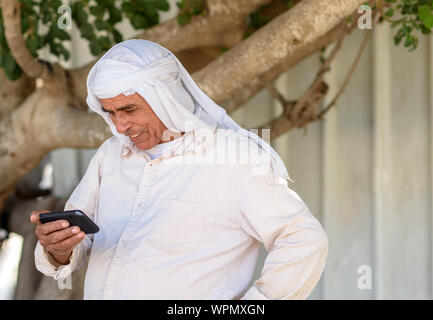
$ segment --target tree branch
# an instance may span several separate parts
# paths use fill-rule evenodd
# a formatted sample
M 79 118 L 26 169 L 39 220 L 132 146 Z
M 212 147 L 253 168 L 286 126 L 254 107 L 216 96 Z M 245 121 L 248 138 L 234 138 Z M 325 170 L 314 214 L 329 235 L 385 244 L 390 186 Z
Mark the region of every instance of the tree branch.
M 18 0 L 2 0 L 1 5 L 3 14 L 5 33 L 7 43 L 16 62 L 27 75 L 32 78 L 42 77 L 46 70 L 46 66 L 35 59 L 27 48 L 22 35 L 21 26 L 20 4 Z
M 244 35 L 244 22 L 247 16 L 261 6 L 270 3 L 272 0 L 213 0 L 207 2 L 208 14 L 204 15 L 194 16 L 189 23 L 184 26 L 179 25 L 176 17 L 166 22 L 145 30 L 137 38 L 145 39 L 156 42 L 173 52 L 179 52 L 183 50 L 199 47 L 224 46 L 230 47 L 241 41 Z
M 69 107 L 64 97 L 49 94 L 46 88 L 40 88 L 35 90 L 15 112 L 0 121 L 0 200 L 14 187 L 18 180 L 37 165 L 45 154 L 54 149 L 62 147 L 81 148 L 93 148 L 98 146 L 112 134 L 102 118 L 97 114 Z
M 112 134 L 108 126 L 101 116 L 96 113 L 76 108 L 64 107 L 60 108 L 53 108 L 51 118 L 53 125 L 47 133 L 40 140 L 41 145 L 52 150 L 53 149 L 64 147 L 71 148 L 95 148 L 101 145 L 105 140 L 109 138 Z M 68 119 L 67 122 L 62 119 Z
M 206 93 L 218 102 L 229 100 L 236 92 L 240 88 L 248 87 L 251 80 L 262 76 L 288 59 L 297 55 L 299 51 L 314 43 L 319 38 L 325 35 L 339 24 L 348 16 L 354 12 L 363 0 L 340 1 L 310 0 L 305 0 L 300 2 L 291 9 L 274 19 L 251 36 L 238 44 L 194 75 L 195 80 Z M 245 68 L 246 65 L 255 67 Z
M 316 109 L 325 96 L 327 92 L 328 87 L 323 81 L 324 74 L 328 69 L 337 52 L 341 47 L 341 38 L 337 43 L 330 54 L 321 67 L 310 87 L 296 103 L 291 112 L 285 113 L 260 127 L 263 128 L 271 128 L 271 140 L 295 127 L 302 127 L 309 123 L 323 118 L 323 116 L 336 102 L 343 92 L 353 74 L 362 54 L 362 53 L 368 42 L 370 31 L 366 30 L 366 34 L 355 59 L 342 85 L 333 99 L 319 114 L 316 114 Z
M 272 82 L 267 85 L 268 90 L 271 92 L 271 93 L 281 104 L 283 108 L 283 115 L 288 116 L 290 115 L 292 109 L 293 109 L 297 102 L 298 101 L 294 100 L 289 101 L 284 98 L 278 91 L 274 86 Z
M 325 113 L 329 111 L 330 108 L 336 104 L 336 102 L 343 92 L 353 74 L 355 69 L 366 46 L 370 34 L 370 30 L 365 30 L 366 33 L 362 43 L 359 49 L 356 57 L 343 83 L 335 96 L 329 104 L 322 110 L 321 110 L 317 116 L 317 119 L 322 119 Z
M 324 75 L 326 71 L 328 71 L 331 63 L 334 59 L 337 53 L 341 48 L 343 38 L 340 38 L 337 42 L 332 51 L 328 57 L 324 62 L 316 75 L 316 76 L 309 88 L 303 96 L 298 100 L 293 109 L 290 113 L 290 118 L 294 125 L 298 127 L 303 125 L 305 120 L 304 118 L 301 124 L 300 121 L 300 115 L 302 110 L 310 107 L 314 107 L 315 105 L 309 106 L 306 103 L 311 95 L 316 92 L 322 90 L 318 90 L 319 85 L 322 86 L 323 80 Z M 314 110 L 313 112 L 309 112 L 313 115 L 315 114 Z
M 244 87 L 239 88 L 226 100 L 218 102 L 223 105 L 228 113 L 232 112 L 241 106 L 253 96 L 265 87 L 269 83 L 273 82 L 279 75 L 292 67 L 308 56 L 315 53 L 327 45 L 347 35 L 353 30 L 353 26 L 349 27 L 345 21 L 343 21 L 335 28 L 326 34 L 320 37 L 315 41 L 298 50 L 293 54 L 287 57 L 280 63 L 276 65 L 271 69 L 260 76 L 250 79 L 250 82 Z
M 18 79 L 14 81 L 10 81 L 6 76 L 3 70 L 0 68 L 0 98 L 0 120 L 7 116 L 17 108 L 18 108 L 23 101 L 34 91 L 35 87 L 35 81 L 24 74 Z

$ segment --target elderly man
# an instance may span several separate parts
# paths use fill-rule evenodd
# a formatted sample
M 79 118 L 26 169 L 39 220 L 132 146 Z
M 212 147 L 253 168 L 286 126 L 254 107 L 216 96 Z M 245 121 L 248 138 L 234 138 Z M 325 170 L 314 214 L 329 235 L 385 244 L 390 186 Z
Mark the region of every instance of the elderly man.
M 83 178 L 67 202 L 64 210 L 81 209 L 101 228 L 97 234 L 87 235 L 62 220 L 43 224 L 39 223 L 38 212 L 32 212 L 31 221 L 37 223 L 36 231 L 39 241 L 35 250 L 35 263 L 39 271 L 56 279 L 65 278 L 82 266 L 90 253 L 84 292 L 84 299 L 305 299 L 314 289 L 324 269 L 329 244 L 324 230 L 298 195 L 287 186 L 288 173 L 280 157 L 267 143 L 239 126 L 199 88 L 175 56 L 157 44 L 144 40 L 128 40 L 114 46 L 94 65 L 87 78 L 89 107 L 102 116 L 111 128 L 113 136 L 103 143 L 92 159 Z M 262 242 L 268 252 L 260 278 L 249 288 Z M 220 155 L 229 156 L 234 152 L 246 161 L 229 161 Z M 234 147 L 227 151 L 227 145 Z

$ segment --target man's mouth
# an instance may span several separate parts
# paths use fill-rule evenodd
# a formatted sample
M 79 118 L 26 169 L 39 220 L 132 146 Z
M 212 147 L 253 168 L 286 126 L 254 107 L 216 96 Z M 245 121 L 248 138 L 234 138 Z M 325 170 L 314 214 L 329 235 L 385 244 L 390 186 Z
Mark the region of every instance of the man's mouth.
M 144 130 L 140 132 L 133 135 L 128 136 L 130 137 L 130 138 L 135 140 L 135 139 L 139 137 L 144 133 L 148 131 Z

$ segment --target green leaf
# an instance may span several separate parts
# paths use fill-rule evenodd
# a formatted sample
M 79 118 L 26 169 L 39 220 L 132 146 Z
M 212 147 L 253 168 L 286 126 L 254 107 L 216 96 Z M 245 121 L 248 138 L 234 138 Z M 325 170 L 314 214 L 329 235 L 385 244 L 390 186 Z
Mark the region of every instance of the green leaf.
M 50 52 L 55 55 L 58 56 L 60 56 L 60 51 L 59 44 L 55 43 L 57 42 L 51 41 L 49 44 L 50 48 Z
M 2 23 L 0 23 L 0 45 L 2 48 L 6 48 L 8 47 L 7 44 L 4 32 L 4 28 Z
M 116 0 L 98 0 L 99 3 L 105 7 L 113 6 L 115 1 Z
M 107 50 L 111 47 L 111 43 L 110 39 L 106 36 L 102 36 L 98 38 L 99 43 L 102 49 L 103 50 Z
M 31 8 L 32 8 L 33 5 L 32 0 L 21 0 L 21 2 L 26 6 L 24 7 Z
M 116 23 L 121 21 L 122 19 L 122 12 L 118 9 L 114 7 L 109 7 L 109 23 L 112 25 L 116 24 Z
M 12 72 L 15 67 L 16 63 L 13 57 L 10 52 L 11 51 L 7 51 L 4 57 L 4 68 L 5 72 Z
M 421 20 L 426 28 L 431 29 L 433 26 L 433 15 L 432 11 L 429 7 L 428 5 L 422 5 L 418 7 L 418 12 L 420 20 Z
M 89 8 L 90 13 L 91 13 L 98 18 L 102 19 L 103 16 L 105 11 L 105 7 L 100 5 L 96 5 Z
M 45 46 L 44 39 L 44 37 L 40 36 L 37 34 L 36 33 L 37 44 L 37 48 L 40 49 Z
M 162 11 L 168 11 L 170 7 L 170 4 L 165 0 L 156 0 L 155 2 L 157 9 L 161 10 Z
M 61 55 L 63 55 L 65 61 L 68 61 L 70 57 L 70 53 L 62 46 L 64 45 L 60 45 L 59 47 Z
M 135 14 L 133 14 L 130 21 L 131 21 L 132 26 L 136 29 L 143 29 L 147 27 L 148 25 L 147 19 L 141 15 Z
M 202 13 L 202 12 L 204 8 L 204 4 L 202 0 L 196 0 L 192 2 L 193 11 L 194 15 L 198 15 L 198 14 Z
M 117 43 L 121 42 L 122 40 L 123 42 L 123 37 L 121 33 L 117 30 L 113 28 L 113 33 L 114 41 Z
M 157 8 L 155 4 L 156 3 L 150 2 L 148 4 L 147 2 L 145 6 L 144 4 L 144 11 L 147 16 L 158 15 Z
M 102 48 L 98 40 L 98 38 L 94 37 L 89 43 L 91 53 L 96 56 L 97 55 L 98 55 L 102 52 Z
M 48 10 L 46 10 L 43 14 L 43 21 L 42 19 L 43 24 L 47 24 L 48 22 L 52 21 L 52 12 Z
M 4 61 L 3 68 L 8 79 L 12 81 L 16 80 L 17 79 L 21 76 L 22 72 L 21 68 L 17 65 L 13 57 L 9 51 L 6 51 L 4 57 Z
M 57 24 L 52 24 L 50 28 L 50 31 L 53 37 L 63 41 L 70 40 L 71 40 L 71 38 L 70 36 L 65 30 L 58 28 Z
M 78 27 L 81 28 L 82 25 L 86 23 L 87 23 L 88 18 L 88 14 L 85 11 L 82 3 L 78 1 L 72 5 L 72 17 L 75 21 Z
M 385 16 L 390 17 L 392 17 L 393 16 L 394 12 L 393 8 L 389 8 L 385 13 Z
M 93 28 L 91 24 L 86 22 L 80 27 L 82 37 L 89 40 L 93 38 L 95 36 L 94 33 Z
M 410 9 L 412 8 L 408 5 L 404 5 L 402 8 L 401 14 L 402 13 L 403 15 L 407 14 L 410 14 Z
M 417 24 L 417 21 L 412 19 L 410 22 L 413 27 L 418 30 L 420 30 L 420 26 Z
M 110 26 L 109 24 L 101 19 L 97 18 L 99 19 L 96 19 L 94 23 L 95 23 L 95 25 L 96 29 L 100 31 L 103 30 L 107 30 Z
M 409 47 L 409 46 L 413 45 L 414 41 L 414 36 L 412 35 L 407 35 L 406 38 L 406 40 L 404 44 L 405 47 Z
M 405 20 L 405 18 L 402 18 L 397 20 L 391 24 L 391 28 L 393 28 L 398 25 L 402 23 L 401 22 Z
M 30 52 L 33 57 L 37 57 L 38 43 L 38 38 L 34 35 L 30 35 L 26 37 L 25 41 L 26 45 Z
M 134 9 L 133 5 L 131 3 L 127 2 L 123 2 L 121 6 L 122 10 L 126 13 L 133 13 Z
M 3 68 L 4 68 L 5 58 L 5 54 L 4 50 L 0 49 L 0 67 Z
M 426 28 L 424 25 L 425 24 L 420 24 L 420 27 L 422 34 L 429 34 L 431 33 L 431 29 Z
M 394 37 L 394 44 L 397 45 L 400 43 L 404 35 L 405 35 L 403 29 L 401 28 Z
M 49 2 L 47 1 L 41 1 L 41 3 L 39 9 L 41 13 L 46 12 L 44 11 L 50 10 L 49 7 Z
M 21 11 L 21 25 L 22 33 L 24 33 L 28 30 L 30 26 L 30 22 L 29 15 Z
M 57 8 L 61 6 L 62 5 L 62 1 L 60 0 L 51 0 L 50 2 L 50 6 L 56 10 L 57 12 Z
M 184 12 L 186 13 L 180 14 L 177 16 L 177 20 L 179 24 L 179 25 L 183 26 L 189 23 L 191 19 L 191 14 L 188 12 Z
M 177 7 L 180 9 L 184 8 L 185 6 L 185 0 L 181 0 L 181 1 L 176 2 Z
M 407 35 L 409 35 L 411 33 L 412 29 L 412 27 L 405 25 L 403 25 L 403 32 Z
M 17 65 L 16 64 L 16 68 L 15 68 L 11 71 L 6 71 L 5 69 L 5 74 L 7 78 L 11 81 L 14 81 L 20 78 L 22 74 L 22 72 L 21 68 Z
M 416 37 L 414 37 L 414 39 L 412 47 L 409 51 L 410 52 L 416 49 L 418 44 L 418 38 Z

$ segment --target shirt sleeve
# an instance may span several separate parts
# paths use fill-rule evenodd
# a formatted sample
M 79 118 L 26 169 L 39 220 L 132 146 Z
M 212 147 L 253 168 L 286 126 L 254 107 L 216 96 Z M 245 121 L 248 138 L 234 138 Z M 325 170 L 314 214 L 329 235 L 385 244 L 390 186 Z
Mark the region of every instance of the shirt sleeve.
M 94 221 L 97 208 L 100 180 L 100 176 L 102 155 L 102 145 L 92 158 L 86 171 L 82 179 L 71 195 L 65 205 L 65 210 L 72 210 L 77 209 L 81 210 Z M 41 245 L 38 240 L 35 250 L 35 263 L 36 269 L 47 276 L 53 277 L 56 281 L 60 278 L 64 279 L 69 276 L 72 272 L 79 269 L 85 265 L 86 259 L 93 240 L 93 235 L 86 235 L 84 239 L 74 248 L 68 265 L 59 265 L 53 258 Z
M 277 181 L 272 173 L 257 175 L 252 174 L 250 169 L 246 171 L 240 186 L 239 204 L 240 208 L 240 224 L 244 231 L 257 240 L 263 243 L 268 253 L 260 276 L 240 300 L 287 299 L 306 299 L 311 293 L 319 281 L 325 265 L 328 251 L 328 239 L 324 230 L 319 222 L 312 214 L 300 197 L 283 182 Z

